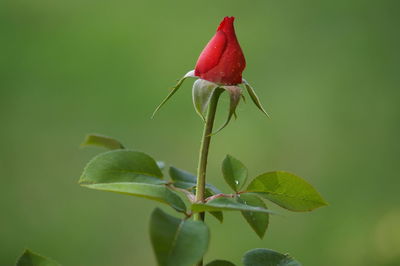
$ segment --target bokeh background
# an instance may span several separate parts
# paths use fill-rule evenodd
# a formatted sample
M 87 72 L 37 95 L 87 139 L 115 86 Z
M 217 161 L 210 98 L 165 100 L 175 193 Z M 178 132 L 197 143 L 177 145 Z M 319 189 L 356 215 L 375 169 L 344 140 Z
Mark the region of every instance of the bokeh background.
M 154 120 L 150 119 L 151 113 L 178 78 L 193 68 L 199 54 L 224 16 L 236 16 L 236 31 L 247 59 L 244 77 L 252 83 L 272 117 L 269 121 L 250 103 L 239 105 L 239 118 L 213 139 L 209 167 L 209 180 L 228 192 L 220 173 L 220 163 L 228 152 L 248 165 L 252 177 L 269 170 L 287 170 L 304 177 L 318 188 L 331 205 L 311 213 L 292 213 L 281 211 L 282 216 L 273 216 L 265 238 L 260 241 L 238 213 L 228 213 L 223 226 L 209 217 L 212 238 L 206 261 L 217 258 L 231 260 L 239 265 L 243 253 L 251 248 L 264 247 L 290 253 L 306 266 L 400 265 L 400 219 L 399 166 L 400 144 L 399 1 L 338 0 L 334 1 L 300 0 L 273 1 L 267 0 L 237 1 L 179 1 L 1 0 L 0 5 L 0 178 L 0 265 L 12 265 L 26 247 L 55 259 L 65 265 L 156 265 L 148 235 L 149 216 L 156 203 L 137 198 L 81 188 L 77 182 L 85 163 L 102 149 L 80 149 L 79 145 L 87 133 L 100 133 L 118 138 L 127 146 L 146 152 L 156 158 L 189 171 L 195 171 L 202 125 L 192 106 L 190 80 Z M 217 118 L 220 124 L 226 113 L 226 97 Z

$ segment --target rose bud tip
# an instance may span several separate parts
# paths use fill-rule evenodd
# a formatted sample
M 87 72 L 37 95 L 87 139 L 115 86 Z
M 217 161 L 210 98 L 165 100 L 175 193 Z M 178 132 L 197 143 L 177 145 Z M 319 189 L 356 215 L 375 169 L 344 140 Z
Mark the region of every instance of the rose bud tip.
M 233 17 L 225 17 L 221 22 L 216 33 L 203 50 L 200 55 L 195 68 L 195 75 L 203 79 L 222 85 L 234 85 L 242 83 L 242 73 L 246 65 L 244 56 L 240 46 L 237 40 L 233 24 L 235 18 Z

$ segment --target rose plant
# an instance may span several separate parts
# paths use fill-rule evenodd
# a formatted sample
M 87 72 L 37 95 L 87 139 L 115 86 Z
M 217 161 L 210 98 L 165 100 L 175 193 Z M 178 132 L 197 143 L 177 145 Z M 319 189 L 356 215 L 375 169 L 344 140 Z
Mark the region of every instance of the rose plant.
M 256 107 L 268 116 L 253 88 L 242 77 L 242 73 L 246 66 L 245 58 L 236 36 L 233 24 L 235 17 L 224 17 L 215 34 L 200 54 L 194 70 L 190 71 L 181 79 L 156 109 L 153 115 L 175 94 L 187 78 L 196 78 L 192 91 L 194 107 L 204 122 L 204 128 L 200 148 L 197 173 L 193 174 L 173 166 L 166 167 L 164 162 L 156 160 L 142 152 L 125 148 L 120 142 L 112 138 L 100 135 L 88 135 L 84 142 L 83 146 L 94 145 L 101 146 L 110 150 L 96 156 L 87 164 L 79 181 L 81 186 L 92 189 L 113 192 L 150 199 L 166 204 L 176 211 L 179 216 L 172 216 L 158 207 L 152 212 L 150 220 L 150 238 L 158 265 L 163 266 L 178 266 L 203 265 L 203 257 L 207 250 L 210 239 L 210 233 L 204 220 L 207 212 L 222 223 L 224 211 L 239 211 L 258 237 L 263 238 L 269 224 L 270 216 L 275 213 L 269 209 L 265 201 L 272 202 L 285 209 L 297 212 L 307 212 L 326 205 L 325 201 L 312 185 L 296 175 L 282 171 L 272 171 L 263 173 L 249 180 L 246 166 L 239 160 L 228 154 L 222 163 L 222 175 L 232 192 L 225 193 L 206 181 L 207 160 L 212 136 L 228 125 L 232 117 L 236 115 L 236 107 L 244 97 L 241 85 L 245 88 Z M 264 248 L 258 248 L 249 251 L 243 255 L 243 265 L 248 266 L 259 266 L 263 265 L 278 266 L 295 266 L 301 264 L 288 255 Z M 217 130 L 212 131 L 219 98 L 223 92 L 228 92 L 230 100 L 228 116 L 225 123 Z M 34 265 L 58 265 L 58 263 L 27 250 L 17 262 L 17 266 Z M 235 265 L 227 260 L 216 259 L 205 264 L 209 266 Z M 169 178 L 165 177 L 166 170 Z

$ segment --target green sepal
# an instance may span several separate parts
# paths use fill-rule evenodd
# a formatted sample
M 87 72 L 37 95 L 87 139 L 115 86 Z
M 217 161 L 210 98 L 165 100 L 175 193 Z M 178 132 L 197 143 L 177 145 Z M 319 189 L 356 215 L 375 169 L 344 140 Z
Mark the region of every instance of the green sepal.
M 269 118 L 271 117 L 269 115 L 263 107 L 255 91 L 252 87 L 247 81 L 243 79 L 243 83 L 247 90 L 253 102 L 257 107 L 260 110 Z
M 214 92 L 217 87 L 218 89 L 218 84 L 201 79 L 199 79 L 194 82 L 192 90 L 192 94 L 193 102 L 196 112 L 197 112 L 204 122 L 206 122 L 205 115 L 208 106 L 210 102 L 211 97 Z
M 226 127 L 229 123 L 232 117 L 235 113 L 235 111 L 240 101 L 241 97 L 242 90 L 240 87 L 236 86 L 222 86 L 218 87 L 221 88 L 228 92 L 230 99 L 229 109 L 228 114 L 227 120 L 225 122 L 218 130 L 211 134 L 212 135 L 216 134 Z
M 154 118 L 155 115 L 164 104 L 176 93 L 186 79 L 192 77 L 192 78 L 196 78 L 196 76 L 194 74 L 194 70 L 193 70 L 191 71 L 190 71 L 180 79 L 176 85 L 173 88 L 172 87 L 170 92 L 164 100 L 158 105 L 153 113 L 151 118 Z

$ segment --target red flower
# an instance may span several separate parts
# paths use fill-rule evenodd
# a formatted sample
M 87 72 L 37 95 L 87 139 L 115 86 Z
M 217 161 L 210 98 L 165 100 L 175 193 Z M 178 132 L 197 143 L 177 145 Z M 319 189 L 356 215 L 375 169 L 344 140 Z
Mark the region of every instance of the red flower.
M 200 55 L 195 68 L 195 75 L 203 79 L 220 84 L 227 85 L 234 85 L 242 83 L 242 73 L 246 65 L 244 56 L 240 46 L 237 40 L 233 24 L 234 20 L 234 17 L 225 17 L 219 26 L 216 33 L 203 50 Z

